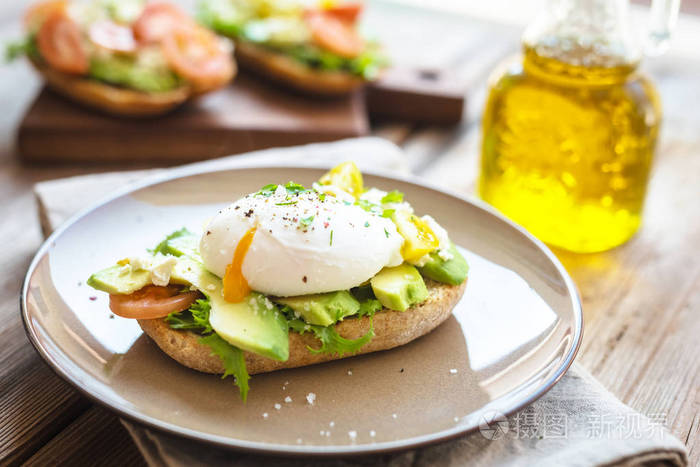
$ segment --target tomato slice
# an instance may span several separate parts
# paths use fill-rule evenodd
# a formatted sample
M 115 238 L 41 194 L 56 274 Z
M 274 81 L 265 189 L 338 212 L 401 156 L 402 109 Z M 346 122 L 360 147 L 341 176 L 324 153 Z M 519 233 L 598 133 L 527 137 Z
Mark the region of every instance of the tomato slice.
M 196 92 L 199 92 L 216 88 L 225 84 L 233 78 L 234 68 L 232 55 L 223 45 L 220 39 L 210 31 L 198 25 L 181 26 L 171 31 L 171 33 L 162 38 L 161 46 L 166 59 L 175 72 L 190 82 Z
M 202 295 L 196 291 L 180 293 L 181 286 L 170 285 L 165 287 L 149 285 L 129 295 L 110 295 L 110 309 L 114 314 L 125 318 L 138 319 L 154 319 L 164 317 L 171 313 L 187 310 Z
M 354 58 L 361 54 L 364 48 L 364 42 L 353 26 L 328 13 L 319 11 L 313 11 L 306 14 L 306 21 L 311 31 L 312 41 L 318 46 L 346 58 Z
M 38 30 L 42 23 L 51 15 L 56 12 L 63 13 L 66 11 L 67 4 L 67 0 L 48 0 L 46 1 L 38 2 L 30 7 L 25 13 L 23 22 L 26 29 L 32 32 Z
M 169 3 L 159 2 L 154 2 L 146 5 L 138 19 L 132 25 L 134 36 L 139 42 L 148 43 L 160 42 L 165 37 L 169 35 L 172 30 L 182 25 L 191 25 L 195 23 L 187 14 L 178 7 Z
M 323 12 L 340 20 L 350 24 L 356 23 L 363 9 L 363 4 L 360 2 L 344 2 L 324 9 Z
M 89 67 L 88 58 L 82 42 L 82 34 L 79 26 L 68 17 L 64 12 L 55 11 L 48 16 L 39 29 L 37 36 L 37 45 L 42 56 L 50 66 L 62 72 L 74 74 L 83 74 L 87 72 Z
M 95 44 L 108 50 L 117 52 L 130 53 L 136 51 L 137 45 L 131 28 L 108 20 L 103 20 L 93 23 L 89 28 L 89 36 L 91 41 Z

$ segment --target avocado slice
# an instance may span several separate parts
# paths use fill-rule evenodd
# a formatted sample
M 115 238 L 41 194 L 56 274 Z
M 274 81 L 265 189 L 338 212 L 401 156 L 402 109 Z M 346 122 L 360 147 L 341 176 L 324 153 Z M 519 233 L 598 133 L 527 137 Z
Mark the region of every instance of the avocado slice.
M 118 264 L 102 270 L 95 273 L 88 278 L 87 284 L 95 289 L 111 294 L 126 295 L 133 293 L 151 283 L 151 275 L 149 271 L 143 270 L 130 271 L 127 267 Z
M 211 308 L 210 315 L 210 323 L 218 335 L 231 344 L 241 349 L 280 361 L 286 361 L 289 356 L 288 325 L 286 320 L 276 306 L 261 294 L 253 292 L 240 303 L 231 303 L 224 300 L 222 280 L 205 269 L 202 263 L 191 257 L 180 256 L 171 270 L 170 283 L 192 285 L 210 299 Z M 88 281 L 88 285 L 105 292 L 119 294 L 130 294 L 151 283 L 150 274 L 147 270 L 130 270 L 120 265 L 116 265 L 94 274 Z
M 405 263 L 399 266 L 383 269 L 371 279 L 371 287 L 376 297 L 383 306 L 392 310 L 404 311 L 413 305 L 424 301 L 428 296 L 428 291 L 422 277 L 414 266 Z
M 429 260 L 423 266 L 419 268 L 420 273 L 424 276 L 439 282 L 454 285 L 458 285 L 464 282 L 467 277 L 469 269 L 468 263 L 453 243 L 450 243 L 449 252 L 453 258 L 449 260 L 445 260 L 439 257 L 436 251 L 429 255 Z
M 360 305 L 359 301 L 355 299 L 349 291 L 344 290 L 333 292 L 291 297 L 287 297 L 275 299 L 278 303 L 289 306 L 296 313 L 302 316 L 306 323 L 315 325 L 328 326 L 334 324 L 339 321 L 348 316 L 356 314 L 360 309 Z
M 252 352 L 279 361 L 286 361 L 289 356 L 288 326 L 285 318 L 275 305 L 259 293 L 253 292 L 242 301 L 237 303 L 227 302 L 223 296 L 223 285 L 221 279 L 206 270 L 199 261 L 184 256 L 178 259 L 171 276 L 171 280 L 182 281 L 193 285 L 209 298 L 211 306 L 210 323 L 218 335 L 231 344 L 243 350 Z
M 115 56 L 95 57 L 91 58 L 88 75 L 96 79 L 111 84 L 145 92 L 164 92 L 173 90 L 182 85 L 182 81 L 170 70 L 162 66 L 147 66 L 137 63 L 130 57 Z

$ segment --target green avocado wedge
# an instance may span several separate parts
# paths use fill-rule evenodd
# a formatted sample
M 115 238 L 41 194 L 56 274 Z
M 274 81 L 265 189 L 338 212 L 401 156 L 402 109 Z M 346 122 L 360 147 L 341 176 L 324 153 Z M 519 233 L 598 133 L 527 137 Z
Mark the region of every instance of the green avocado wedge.
M 383 269 L 371 279 L 371 287 L 376 297 L 384 307 L 393 310 L 404 311 L 413 305 L 424 301 L 428 296 L 428 291 L 423 279 L 415 267 L 409 264 L 405 263 L 398 266 Z
M 453 258 L 448 260 L 441 259 L 435 251 L 428 256 L 430 258 L 426 264 L 419 268 L 420 273 L 424 276 L 439 282 L 454 285 L 462 284 L 467 277 L 469 269 L 467 261 L 452 242 L 448 250 Z
M 182 80 L 170 70 L 164 67 L 152 67 L 139 64 L 129 57 L 122 57 L 116 56 L 95 57 L 91 58 L 88 74 L 93 78 L 110 84 L 145 92 L 162 92 L 171 91 L 179 87 L 183 84 Z
M 333 292 L 292 297 L 278 298 L 274 299 L 278 303 L 289 306 L 295 313 L 301 316 L 306 323 L 316 325 L 327 326 L 332 325 L 346 317 L 356 314 L 360 309 L 360 302 L 347 290 Z

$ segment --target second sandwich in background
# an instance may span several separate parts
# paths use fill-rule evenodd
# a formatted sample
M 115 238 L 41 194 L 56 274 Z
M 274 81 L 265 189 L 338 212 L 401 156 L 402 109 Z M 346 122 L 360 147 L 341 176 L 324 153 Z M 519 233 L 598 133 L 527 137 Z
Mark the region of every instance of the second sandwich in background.
M 202 0 L 199 5 L 199 19 L 218 33 L 234 39 L 236 43 L 236 58 L 240 65 L 276 82 L 306 94 L 318 96 L 335 96 L 348 94 L 367 82 L 377 78 L 387 61 L 376 42 L 366 40 L 358 33 L 357 22 L 363 8 L 362 3 L 356 2 L 314 1 L 310 2 L 271 0 Z

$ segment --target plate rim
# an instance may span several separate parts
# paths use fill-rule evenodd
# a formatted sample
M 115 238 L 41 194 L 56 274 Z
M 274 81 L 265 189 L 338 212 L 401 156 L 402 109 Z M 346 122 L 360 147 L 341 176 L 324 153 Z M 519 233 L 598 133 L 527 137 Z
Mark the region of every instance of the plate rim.
M 116 199 L 143 188 L 182 178 L 231 170 L 262 169 L 307 169 L 326 170 L 333 164 L 306 163 L 298 161 L 279 161 L 271 163 L 263 163 L 252 161 L 240 161 L 234 159 L 223 165 L 213 164 L 209 161 L 170 169 L 150 175 L 110 192 L 68 218 L 47 237 L 34 255 L 25 275 L 20 292 L 20 309 L 24 330 L 32 346 L 54 373 L 93 402 L 136 424 L 173 436 L 178 436 L 227 449 L 261 455 L 271 455 L 329 457 L 385 454 L 440 443 L 473 433 L 479 429 L 479 424 L 460 425 L 436 432 L 399 440 L 357 445 L 294 445 L 249 441 L 205 433 L 160 420 L 131 409 L 101 399 L 85 387 L 54 359 L 50 352 L 41 345 L 31 324 L 27 304 L 27 296 L 31 277 L 40 261 L 52 246 L 55 240 L 74 224 L 93 211 Z M 524 228 L 504 216 L 482 200 L 440 187 L 415 175 L 398 174 L 387 170 L 368 169 L 362 173 L 396 180 L 432 190 L 476 207 L 500 219 L 526 237 L 550 260 L 562 277 L 571 298 L 574 317 L 574 330 L 571 347 L 552 377 L 540 384 L 530 396 L 507 407 L 502 413 L 507 417 L 525 408 L 546 394 L 564 375 L 572 365 L 580 348 L 584 329 L 582 304 L 579 291 L 569 274 L 559 260 L 549 248 Z

